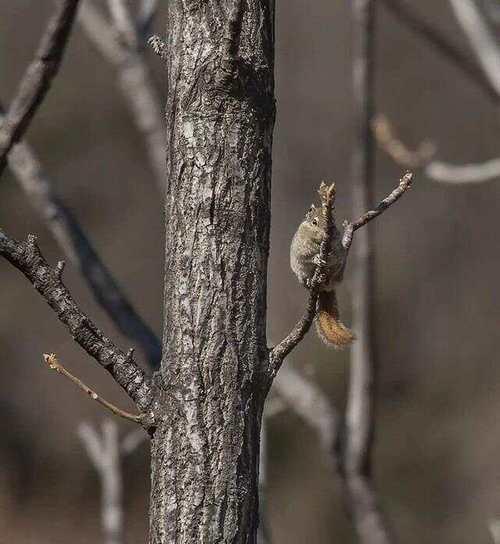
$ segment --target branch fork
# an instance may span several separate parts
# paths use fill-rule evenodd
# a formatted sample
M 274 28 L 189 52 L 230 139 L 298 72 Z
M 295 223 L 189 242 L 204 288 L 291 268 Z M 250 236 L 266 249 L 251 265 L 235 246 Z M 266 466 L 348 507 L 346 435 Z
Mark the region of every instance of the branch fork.
M 332 212 L 335 199 L 335 184 L 328 186 L 322 182 L 319 191 L 322 202 L 322 212 L 326 220 L 326 230 L 328 234 L 321 242 L 318 263 L 309 287 L 309 296 L 305 312 L 293 329 L 283 340 L 270 350 L 269 366 L 268 371 L 271 380 L 275 377 L 285 357 L 298 345 L 310 328 L 316 314 L 317 301 L 322 281 L 326 272 L 327 257 L 330 251 L 333 231 L 333 216 Z M 397 187 L 372 210 L 371 209 L 354 221 L 344 221 L 343 226 L 342 244 L 346 252 L 346 258 L 352 243 L 354 232 L 376 218 L 399 199 L 412 186 L 413 176 L 412 172 L 406 172 L 402 177 Z

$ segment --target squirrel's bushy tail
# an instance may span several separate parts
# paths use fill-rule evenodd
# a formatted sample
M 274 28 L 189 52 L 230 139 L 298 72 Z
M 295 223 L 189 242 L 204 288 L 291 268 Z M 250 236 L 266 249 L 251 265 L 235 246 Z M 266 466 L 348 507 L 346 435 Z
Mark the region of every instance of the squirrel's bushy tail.
M 331 345 L 337 349 L 342 349 L 351 344 L 355 337 L 353 333 L 340 321 L 335 291 L 321 291 L 319 295 L 318 305 L 318 309 L 315 321 L 317 332 L 319 336 L 326 344 Z

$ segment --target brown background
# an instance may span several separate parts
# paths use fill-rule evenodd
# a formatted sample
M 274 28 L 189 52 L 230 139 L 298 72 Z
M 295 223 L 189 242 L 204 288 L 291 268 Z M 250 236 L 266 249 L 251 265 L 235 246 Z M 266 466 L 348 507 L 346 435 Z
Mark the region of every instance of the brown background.
M 500 253 L 498 231 L 500 180 L 465 188 L 440 185 L 419 174 L 412 192 L 376 222 L 377 255 L 376 320 L 377 355 L 381 366 L 376 455 L 376 479 L 384 508 L 402 543 L 489 544 L 488 521 L 500 514 L 500 373 L 498 347 L 500 316 Z M 79 421 L 101 422 L 103 411 L 41 365 L 41 352 L 55 351 L 71 370 L 110 399 L 126 407 L 127 400 L 110 379 L 77 347 L 33 288 L 4 261 L 0 266 L 0 541 L 16 544 L 50 544 L 99 542 L 98 481 L 74 431 Z M 27 135 L 61 194 L 79 218 L 104 259 L 147 321 L 160 332 L 163 230 L 161 204 L 143 146 L 115 84 L 113 73 L 78 29 L 73 35 L 62 70 Z M 352 136 L 349 2 L 284 0 L 277 2 L 277 125 L 275 129 L 269 331 L 271 340 L 283 336 L 303 310 L 304 296 L 288 268 L 289 241 L 321 178 L 337 180 L 339 217 L 350 216 L 349 164 Z M 381 5 L 378 28 L 377 108 L 388 114 L 409 145 L 430 136 L 438 146 L 439 159 L 457 163 L 480 161 L 499 155 L 498 113 L 481 91 L 427 45 L 407 31 Z M 270 422 L 269 517 L 275 544 L 355 542 L 341 503 L 339 480 L 328 472 L 315 436 L 287 411 Z M 0 97 L 10 100 L 53 6 L 49 1 L 0 1 Z M 8 172 L 0 182 L 0 225 L 17 238 L 36 232 L 45 255 L 53 262 L 60 257 L 59 250 Z M 314 375 L 339 409 L 344 405 L 348 356 L 327 350 L 311 334 L 289 362 Z M 148 489 L 147 452 L 145 446 L 126 461 L 126 510 L 128 542 L 144 542 Z M 127 345 L 93 301 L 81 278 L 68 266 L 66 282 L 84 309 L 126 349 Z M 467 45 L 445 1 L 418 1 L 418 9 L 442 28 L 443 32 L 466 49 Z M 382 197 L 396 184 L 401 169 L 379 154 L 376 191 Z M 156 84 L 166 93 L 160 60 L 148 53 Z M 349 268 L 340 295 L 345 318 L 349 322 Z M 165 21 L 166 2 L 162 2 L 156 28 L 160 33 Z

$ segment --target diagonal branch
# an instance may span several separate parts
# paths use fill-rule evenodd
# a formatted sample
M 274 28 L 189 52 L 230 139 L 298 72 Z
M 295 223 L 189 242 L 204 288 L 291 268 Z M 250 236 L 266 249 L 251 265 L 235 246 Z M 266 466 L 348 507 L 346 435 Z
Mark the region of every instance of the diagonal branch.
M 496 91 L 498 96 L 500 96 L 500 48 L 490 30 L 479 9 L 473 0 L 448 0 L 457 20 L 462 28 L 483 70 L 485 76 Z
M 120 32 L 114 32 L 111 24 L 105 20 L 104 16 L 89 0 L 83 3 L 79 12 L 78 21 L 90 41 L 107 61 L 115 67 L 120 90 L 132 114 L 133 120 L 137 128 L 144 138 L 149 159 L 158 187 L 163 195 L 164 189 L 166 166 L 165 139 L 162 110 L 157 94 L 140 48 L 143 44 L 143 38 L 135 26 L 128 7 L 122 0 L 110 0 L 110 6 L 114 6 L 113 11 L 114 21 Z M 134 33 L 133 40 L 130 33 Z
M 12 150 L 8 158 L 9 165 L 30 202 L 44 221 L 68 259 L 80 272 L 87 283 L 96 300 L 103 308 L 120 331 L 132 340 L 141 348 L 152 368 L 158 367 L 161 356 L 160 342 L 149 326 L 144 322 L 127 299 L 113 277 L 99 257 L 79 223 L 72 213 L 54 193 L 53 185 L 32 149 L 26 143 L 21 141 Z M 2 110 L 0 103 L 0 122 Z
M 34 58 L 25 73 L 9 109 L 7 117 L 0 127 L 0 177 L 5 168 L 7 155 L 12 147 L 22 136 L 27 129 L 37 109 L 43 100 L 53 79 L 57 73 L 62 59 L 78 6 L 78 0 L 62 0 L 59 5 L 53 17 L 50 21 L 46 29 Z
M 272 380 L 276 375 L 284 359 L 298 344 L 303 338 L 310 328 L 313 322 L 316 312 L 317 303 L 321 286 L 325 273 L 325 266 L 327 262 L 331 247 L 334 221 L 332 212 L 335 199 L 335 183 L 327 187 L 322 184 L 319 191 L 322 199 L 322 213 L 325 220 L 325 235 L 320 245 L 319 256 L 318 262 L 320 263 L 316 268 L 309 287 L 309 296 L 306 310 L 303 316 L 288 335 L 270 351 L 269 364 L 268 373 Z
M 307 424 L 317 435 L 323 451 L 332 469 L 336 470 L 338 466 L 336 444 L 338 437 L 340 420 L 337 410 L 318 386 L 289 365 L 284 365 L 273 382 L 273 386 L 279 394 L 279 398 Z
M 37 245 L 35 236 L 29 235 L 26 242 L 21 242 L 9 237 L 0 228 L 0 255 L 7 259 L 13 266 L 23 273 L 54 311 L 59 319 L 67 328 L 77 343 L 109 372 L 120 386 L 125 390 L 141 412 L 149 412 L 152 401 L 152 388 L 151 381 L 135 361 L 132 352 L 126 354 L 121 350 L 99 330 L 91 320 L 82 312 L 61 280 L 62 268 L 62 263 L 55 267 L 51 267 L 41 253 Z
M 284 359 L 300 342 L 308 332 L 314 320 L 316 313 L 317 300 L 319 295 L 319 289 L 322 283 L 317 283 L 323 272 L 320 264 L 316 269 L 305 312 L 301 318 L 289 334 L 270 351 L 270 373 L 273 378 L 276 375 Z M 352 222 L 344 221 L 344 231 L 342 237 L 342 243 L 347 252 L 348 252 L 352 243 L 354 232 L 381 214 L 394 203 L 411 187 L 413 176 L 412 172 L 408 172 L 403 175 L 398 186 L 372 210 L 367 211 L 356 220 Z M 329 248 L 326 244 L 327 236 L 320 249 L 320 262 L 325 262 L 325 256 L 328 254 Z
M 500 100 L 500 95 L 497 88 L 493 85 L 480 67 L 467 55 L 462 52 L 460 48 L 448 40 L 442 35 L 441 31 L 419 15 L 413 6 L 414 3 L 404 0 L 382 0 L 386 7 L 404 24 L 416 34 L 423 38 L 428 42 L 442 55 L 451 62 L 467 76 L 470 80 L 476 84 L 492 99 L 495 104 L 498 104 Z
M 103 398 L 90 388 L 78 378 L 69 372 L 58 360 L 55 354 L 44 354 L 43 357 L 50 370 L 53 370 L 69 379 L 72 382 L 87 395 L 115 415 L 136 423 L 141 423 L 142 419 L 141 415 L 135 415 L 119 408 Z

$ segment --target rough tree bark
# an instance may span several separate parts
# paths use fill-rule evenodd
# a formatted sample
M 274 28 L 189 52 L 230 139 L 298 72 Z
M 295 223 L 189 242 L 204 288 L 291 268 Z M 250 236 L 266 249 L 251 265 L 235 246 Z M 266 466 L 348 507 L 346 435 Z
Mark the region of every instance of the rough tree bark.
M 152 482 L 150 512 L 150 540 L 151 544 L 216 542 L 255 543 L 258 523 L 258 456 L 261 413 L 268 382 L 266 375 L 268 352 L 266 345 L 266 277 L 269 242 L 272 129 L 274 124 L 273 71 L 273 0 L 206 2 L 173 0 L 168 3 L 168 38 L 166 58 L 168 72 L 167 127 L 166 229 L 163 359 L 155 384 L 163 394 L 155 407 L 158 424 L 152 438 Z

